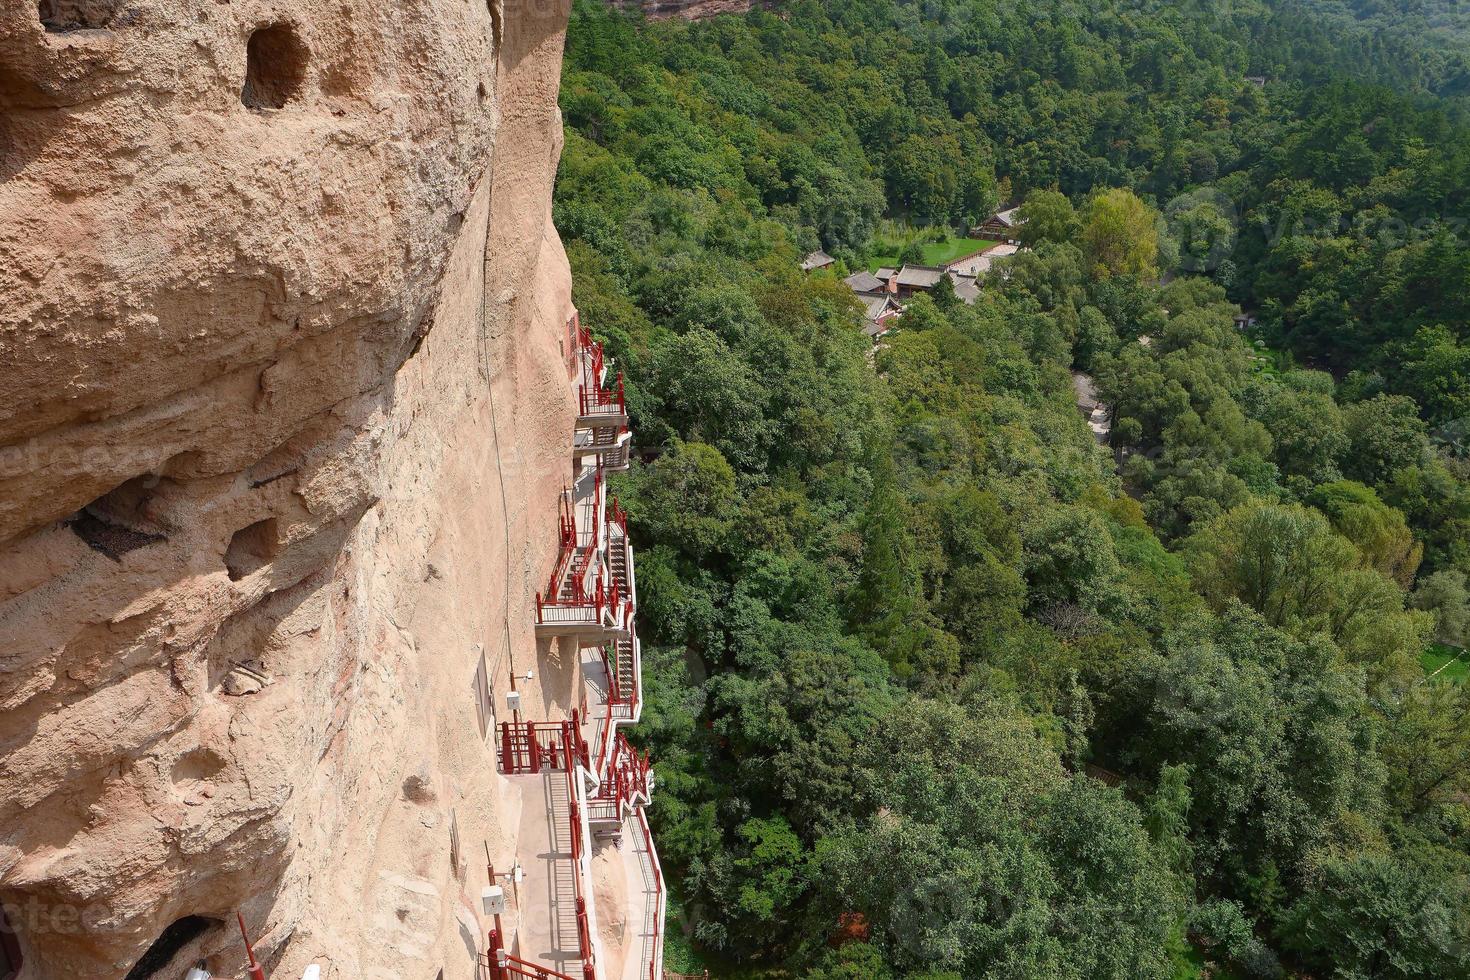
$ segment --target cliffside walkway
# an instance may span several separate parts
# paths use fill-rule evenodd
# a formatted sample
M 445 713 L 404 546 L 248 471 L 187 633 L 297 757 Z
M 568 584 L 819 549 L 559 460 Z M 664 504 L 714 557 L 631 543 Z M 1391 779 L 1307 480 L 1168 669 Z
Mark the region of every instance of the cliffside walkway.
M 627 894 L 629 898 L 629 930 L 625 940 L 625 957 L 621 980 L 663 980 L 655 971 L 662 960 L 663 926 L 666 909 L 666 897 L 662 881 L 662 871 L 648 830 L 645 812 L 640 808 L 625 820 L 621 852 Z
M 500 771 L 522 788 L 523 808 L 517 841 L 524 877 L 516 886 L 514 934 L 492 932 L 485 962 L 487 980 L 533 977 L 553 980 L 662 980 L 666 889 L 645 812 L 652 798 L 654 779 L 648 756 L 633 749 L 622 729 L 639 721 L 642 703 L 641 648 L 635 631 L 636 574 L 626 512 L 608 496 L 606 474 L 628 466 L 631 438 L 621 375 L 611 381 L 603 350 L 575 316 L 567 323 L 571 352 L 568 370 L 579 406 L 572 451 L 576 475 L 559 499 L 558 555 L 545 589 L 536 596 L 535 631 L 538 638 L 555 639 L 563 650 L 574 644 L 580 670 L 570 719 L 502 721 L 497 732 Z M 605 971 L 589 864 L 595 838 L 617 846 L 629 907 L 615 918 L 626 919 L 621 973 Z
M 512 777 L 522 788 L 523 809 L 517 837 L 525 876 L 517 887 L 518 923 L 513 954 L 523 959 L 548 965 L 570 976 L 580 976 L 583 957 L 578 926 L 579 868 L 573 845 L 573 823 L 576 807 L 565 772 L 548 770 L 538 775 Z

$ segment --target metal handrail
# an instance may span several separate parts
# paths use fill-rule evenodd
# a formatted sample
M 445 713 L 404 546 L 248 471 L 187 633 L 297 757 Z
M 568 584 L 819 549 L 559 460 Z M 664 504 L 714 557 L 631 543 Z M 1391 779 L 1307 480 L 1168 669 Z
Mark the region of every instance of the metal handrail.
M 583 971 L 588 980 L 594 980 L 593 949 L 588 915 L 581 882 L 583 841 L 579 802 L 581 798 L 576 771 L 578 760 L 586 766 L 587 750 L 579 729 L 579 720 L 574 711 L 572 720 L 563 724 L 563 745 L 567 772 L 569 799 L 573 806 L 570 814 L 573 873 L 573 887 L 577 921 L 579 946 L 583 959 Z
M 532 978 L 536 980 L 578 980 L 569 975 L 548 967 L 516 957 L 501 947 L 501 939 L 497 930 L 491 930 L 489 934 L 490 949 L 483 955 L 484 963 L 492 980 L 506 980 L 513 975 Z M 594 974 L 585 972 L 581 980 L 595 980 Z
M 619 371 L 612 386 L 602 386 L 595 373 L 593 383 L 582 382 L 579 386 L 579 411 L 581 416 L 610 415 L 626 415 L 626 397 L 623 373 Z
M 637 819 L 641 829 L 649 856 L 650 864 L 653 871 L 656 895 L 655 906 L 655 915 L 652 951 L 649 964 L 649 980 L 657 980 L 656 974 L 659 967 L 664 913 L 666 900 L 660 867 L 652 841 L 650 828 L 643 808 L 639 806 L 636 810 Z

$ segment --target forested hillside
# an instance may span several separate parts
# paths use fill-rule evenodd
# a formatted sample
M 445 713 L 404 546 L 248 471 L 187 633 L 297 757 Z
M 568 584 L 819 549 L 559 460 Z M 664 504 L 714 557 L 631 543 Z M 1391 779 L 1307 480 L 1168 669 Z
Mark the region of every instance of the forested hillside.
M 1470 408 L 1470 264 L 1461 223 L 1470 190 L 1470 134 L 1453 103 L 1433 100 L 1445 66 L 1438 49 L 1412 40 L 1351 50 L 1330 21 L 1261 4 L 806 1 L 738 18 L 648 24 L 581 2 L 572 20 L 563 88 L 567 138 L 554 216 L 570 253 L 581 320 L 606 341 L 623 372 L 644 458 L 621 486 L 639 549 L 640 630 L 652 679 L 641 733 L 658 761 L 659 801 L 652 812 L 688 949 L 669 953 L 724 976 L 848 978 L 1158 978 L 1224 976 L 1470 977 L 1470 698 L 1451 670 L 1427 677 L 1425 651 L 1463 646 L 1470 614 L 1470 491 L 1462 430 Z M 877 254 L 880 221 L 958 229 L 1022 200 L 1028 250 L 990 278 L 975 305 L 920 295 L 877 351 L 858 330 L 857 305 L 837 276 L 798 272 L 800 255 L 820 245 L 853 270 Z M 1091 371 L 1114 415 L 1111 446 L 1099 446 L 1074 406 L 1070 369 Z M 1260 320 L 1249 336 L 1234 323 L 1242 305 Z
M 1372 54 L 1369 63 L 1386 77 L 1413 81 L 1438 94 L 1460 96 L 1470 94 L 1470 58 L 1470 12 L 1457 0 L 1277 0 L 1277 10 L 1292 19 L 1295 32 L 1309 34 L 1330 33 L 1337 48 Z M 1415 66 L 1410 74 L 1395 74 L 1407 51 L 1415 54 L 1407 60 Z

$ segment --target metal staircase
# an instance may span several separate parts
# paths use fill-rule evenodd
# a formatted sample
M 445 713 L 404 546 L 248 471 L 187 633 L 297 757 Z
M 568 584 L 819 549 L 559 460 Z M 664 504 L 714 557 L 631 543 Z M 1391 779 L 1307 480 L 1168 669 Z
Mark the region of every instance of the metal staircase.
M 616 699 L 611 704 L 613 716 L 632 720 L 637 717 L 641 705 L 640 674 L 636 632 L 631 631 L 627 637 L 614 640 L 612 644 L 611 672 L 616 682 Z

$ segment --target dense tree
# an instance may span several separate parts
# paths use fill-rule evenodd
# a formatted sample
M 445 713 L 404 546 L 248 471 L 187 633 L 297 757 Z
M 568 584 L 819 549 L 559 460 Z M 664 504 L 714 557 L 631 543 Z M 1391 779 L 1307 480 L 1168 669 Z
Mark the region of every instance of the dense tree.
M 1389 801 L 1405 814 L 1418 815 L 1431 810 L 1436 804 L 1461 797 L 1470 786 L 1470 697 L 1465 688 L 1439 677 L 1407 686 L 1386 706 L 1387 736 L 1384 743 L 1384 755 L 1390 765 Z
M 1363 562 L 1406 588 L 1412 584 L 1423 554 L 1422 544 L 1416 541 L 1402 513 L 1384 503 L 1371 488 L 1349 481 L 1322 483 L 1311 494 L 1311 502 L 1329 518 L 1334 528 L 1356 546 Z
M 794 907 L 808 885 L 808 854 L 803 843 L 784 819 L 778 816 L 770 819 L 751 818 L 734 829 L 734 848 L 721 850 L 712 855 L 704 871 L 707 893 L 720 904 L 716 919 L 728 925 L 725 934 L 729 943 L 746 949 L 763 947 L 793 914 Z
M 1470 711 L 1450 669 L 1427 682 L 1418 659 L 1429 639 L 1464 639 L 1470 534 L 1463 404 L 1470 254 L 1444 220 L 1470 198 L 1470 133 L 1453 105 L 1417 97 L 1454 83 L 1455 61 L 1403 38 L 1375 42 L 1312 5 L 992 5 L 973 0 L 814 2 L 700 22 L 646 21 L 578 0 L 562 84 L 567 133 L 554 216 L 573 264 L 575 302 L 623 373 L 640 452 L 619 486 L 636 540 L 646 684 L 642 738 L 655 753 L 660 783 L 650 817 L 696 951 L 718 951 L 751 975 L 954 980 L 960 977 L 1196 977 L 1185 947 L 1254 975 L 1461 976 L 1463 830 L 1470 779 Z M 917 296 L 875 352 L 840 277 L 796 270 L 802 252 L 826 246 L 845 273 L 923 254 L 997 205 L 1022 199 L 1028 251 L 999 263 L 974 304 Z M 1076 411 L 1069 368 L 1088 369 L 1113 417 L 1108 446 L 1099 446 Z
M 1435 640 L 1443 644 L 1463 647 L 1470 638 L 1470 593 L 1464 573 L 1454 570 L 1447 570 L 1426 577 L 1415 592 L 1412 599 L 1414 607 L 1435 614 Z
M 1065 195 L 1055 191 L 1038 190 L 1031 193 L 1021 207 L 1020 216 L 1024 222 L 1019 233 L 1020 240 L 1029 247 L 1034 248 L 1041 243 L 1075 244 L 1081 231 L 1081 223 L 1071 202 Z
M 718 548 L 731 528 L 738 504 L 735 473 L 716 448 L 700 443 L 677 442 L 640 476 L 632 504 L 634 517 L 653 539 L 665 542 L 699 558 Z
M 1395 978 L 1462 977 L 1470 975 L 1470 935 L 1463 912 L 1466 897 L 1462 878 L 1452 879 L 1445 871 L 1383 853 L 1366 853 L 1352 857 L 1326 859 L 1316 871 L 1312 889 L 1287 913 L 1287 930 L 1296 948 L 1339 978 Z
M 651 387 L 660 393 L 660 417 L 682 438 L 710 442 L 729 459 L 748 465 L 758 459 L 770 434 L 770 422 L 764 411 L 767 390 L 739 358 L 732 356 L 728 343 L 701 325 L 682 336 L 667 337 L 653 350 Z
M 1091 265 L 1105 274 L 1149 278 L 1157 274 L 1158 242 L 1158 216 L 1139 198 L 1125 189 L 1113 189 L 1095 196 L 1089 201 L 1082 217 L 1081 242 Z
M 1339 478 L 1341 461 L 1348 451 L 1350 443 L 1342 412 L 1328 392 L 1301 389 L 1295 386 L 1262 380 L 1254 385 L 1241 396 L 1250 416 L 1265 426 L 1273 439 L 1272 459 L 1286 478 L 1299 478 L 1303 486 L 1330 482 Z
M 1429 622 L 1413 613 L 1404 613 L 1404 594 L 1384 572 L 1371 567 L 1376 558 L 1397 571 L 1407 559 L 1394 544 L 1371 543 L 1389 552 L 1387 558 L 1361 551 L 1335 530 L 1320 512 L 1296 505 L 1245 504 L 1204 525 L 1187 543 L 1193 562 L 1196 586 L 1217 608 L 1226 609 L 1233 600 L 1244 603 L 1260 613 L 1269 624 L 1304 637 L 1323 630 L 1352 655 L 1379 673 L 1403 671 L 1403 660 L 1421 649 Z
M 1427 458 L 1429 450 L 1425 426 L 1413 401 L 1403 396 L 1378 395 L 1372 399 L 1348 406 L 1344 412 L 1351 443 L 1349 474 L 1370 485 L 1386 482 L 1397 470 L 1421 464 Z
M 1111 536 L 1101 518 L 1089 509 L 1074 507 L 1053 510 L 1026 533 L 1027 577 L 1031 602 L 1042 608 L 1059 604 L 1074 604 L 1093 611 L 1100 611 L 1112 604 L 1120 571 Z
M 826 952 L 819 963 L 807 975 L 810 980 L 891 980 L 893 975 L 889 969 L 880 949 L 866 942 L 849 942 Z
M 1335 651 L 1319 637 L 1300 642 L 1270 628 L 1257 616 L 1235 605 L 1217 623 L 1198 616 L 1170 631 L 1162 655 L 1139 662 L 1136 676 L 1146 697 L 1142 729 L 1131 749 L 1157 764 L 1189 764 L 1194 855 L 1203 880 L 1232 880 L 1246 895 L 1252 881 L 1293 860 L 1306 849 L 1329 838 L 1332 826 L 1371 798 L 1381 771 L 1371 752 L 1371 730 L 1365 697 L 1353 678 L 1332 668 Z
M 1166 940 L 1180 910 L 1174 884 L 1149 845 L 1138 811 L 1115 791 L 1083 779 L 1069 779 L 1015 712 L 995 703 L 910 703 L 890 719 L 890 742 L 864 762 L 888 804 L 885 812 L 821 849 L 824 871 L 835 879 L 844 905 L 862 912 L 899 965 L 950 969 L 962 976 L 1168 977 Z M 1043 820 L 1039 839 L 1024 832 L 1027 821 Z

